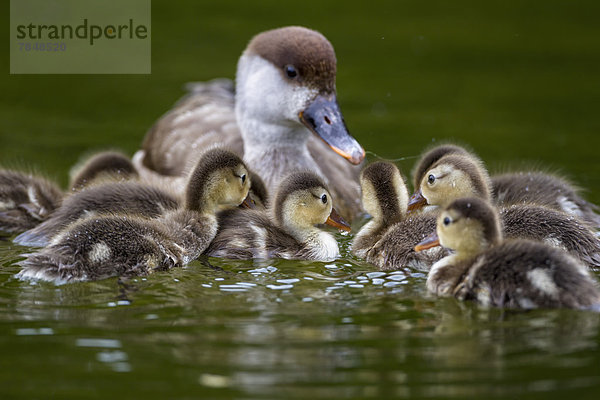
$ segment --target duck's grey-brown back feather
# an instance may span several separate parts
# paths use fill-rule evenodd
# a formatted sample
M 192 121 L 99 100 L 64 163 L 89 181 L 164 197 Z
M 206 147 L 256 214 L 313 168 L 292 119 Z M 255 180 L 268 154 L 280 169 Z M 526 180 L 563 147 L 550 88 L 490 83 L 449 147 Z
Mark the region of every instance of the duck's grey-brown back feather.
M 185 175 L 197 162 L 204 150 L 217 143 L 234 151 L 239 155 L 243 155 L 243 143 L 236 120 L 234 109 L 235 98 L 232 81 L 227 79 L 219 79 L 203 83 L 195 83 L 187 86 L 191 91 L 176 103 L 174 107 L 159 119 L 151 128 L 143 141 L 142 148 L 145 152 L 143 165 L 163 175 L 172 176 L 178 176 Z

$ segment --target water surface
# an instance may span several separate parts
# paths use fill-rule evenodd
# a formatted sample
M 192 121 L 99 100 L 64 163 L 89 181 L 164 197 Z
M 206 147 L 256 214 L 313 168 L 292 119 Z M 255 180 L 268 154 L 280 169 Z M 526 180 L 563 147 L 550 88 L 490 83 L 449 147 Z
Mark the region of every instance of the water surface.
M 197 261 L 185 268 L 143 278 L 62 285 L 15 281 L 24 248 L 0 240 L 0 398 L 157 398 L 321 399 L 446 398 L 597 398 L 600 388 L 600 315 L 570 310 L 504 311 L 433 298 L 424 291 L 425 275 L 411 270 L 383 273 L 348 254 L 349 237 L 340 236 L 343 258 L 332 263 L 281 261 L 233 262 L 211 258 Z M 587 198 L 600 204 L 600 164 L 598 160 L 600 121 L 600 26 L 597 21 L 600 8 L 595 1 L 453 2 L 274 2 L 168 2 L 153 0 L 153 74 L 148 76 L 10 76 L 6 59 L 0 87 L 0 164 L 36 168 L 66 185 L 68 168 L 86 151 L 117 147 L 133 154 L 150 125 L 181 96 L 184 82 L 234 76 L 236 59 L 251 36 L 264 29 L 297 23 L 321 30 L 335 44 L 338 60 L 338 97 L 349 128 L 369 152 L 368 157 L 403 158 L 397 165 L 407 174 L 423 146 L 446 139 L 468 144 L 496 171 L 530 165 L 561 172 L 585 188 Z

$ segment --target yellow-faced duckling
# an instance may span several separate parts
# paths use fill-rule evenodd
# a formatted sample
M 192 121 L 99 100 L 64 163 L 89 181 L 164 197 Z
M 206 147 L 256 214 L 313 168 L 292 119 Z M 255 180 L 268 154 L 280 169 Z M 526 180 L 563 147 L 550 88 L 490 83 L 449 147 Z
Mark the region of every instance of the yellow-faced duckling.
M 527 204 L 535 204 L 558 210 L 575 216 L 594 229 L 600 229 L 600 216 L 596 213 L 598 207 L 582 198 L 578 192 L 578 188 L 562 177 L 538 171 L 524 171 L 495 175 L 490 178 L 491 197 L 498 205 Z M 419 191 L 422 182 L 430 178 L 428 172 L 440 158 L 452 154 L 468 158 L 485 168 L 482 162 L 476 154 L 460 146 L 451 144 L 444 144 L 428 150 L 423 154 L 413 170 L 413 180 L 415 192 L 411 201 L 409 208 L 426 200 Z
M 562 212 L 535 204 L 517 204 L 500 208 L 500 215 L 505 237 L 512 238 L 520 238 L 544 241 L 549 244 L 566 249 L 592 268 L 600 268 L 600 239 L 583 223 L 578 219 Z M 444 207 L 452 201 L 462 197 L 475 196 L 489 201 L 491 197 L 490 180 L 486 170 L 478 159 L 458 154 L 449 154 L 439 159 L 426 173 L 421 183 L 420 190 L 427 204 Z
M 446 155 L 451 154 L 468 155 L 473 153 L 461 146 L 449 143 L 445 143 L 437 146 L 426 149 L 421 155 L 414 167 L 411 173 L 413 187 L 416 192 L 419 188 L 422 180 L 428 170 L 441 158 Z
M 365 167 L 361 173 L 360 179 L 362 191 L 362 201 L 363 207 L 373 218 L 359 230 L 352 243 L 352 253 L 375 265 L 382 270 L 391 270 L 408 266 L 421 269 L 428 268 L 447 253 L 442 247 L 420 252 L 415 252 L 413 247 L 435 229 L 435 214 L 427 213 L 407 214 L 408 192 L 401 173 L 395 165 L 387 162 L 374 162 Z
M 360 213 L 358 175 L 365 151 L 349 133 L 337 101 L 335 84 L 337 63 L 333 45 L 320 33 L 300 26 L 288 26 L 259 33 L 252 39 L 239 59 L 234 87 L 230 80 L 220 80 L 190 85 L 191 91 L 153 125 L 145 137 L 138 167 L 166 176 L 186 176 L 186 166 L 197 159 L 197 150 L 216 144 L 232 147 L 243 157 L 249 167 L 264 179 L 269 192 L 275 193 L 281 181 L 290 173 L 299 170 L 310 170 L 322 177 L 336 200 L 336 207 L 343 217 L 350 218 Z
M 49 246 L 28 256 L 21 264 L 24 268 L 17 276 L 23 279 L 40 279 L 59 283 L 88 280 L 94 280 L 115 276 L 141 275 L 185 265 L 199 256 L 213 239 L 217 231 L 217 221 L 215 213 L 222 208 L 238 206 L 247 196 L 250 184 L 244 163 L 233 153 L 218 149 L 212 149 L 204 154 L 191 174 L 187 187 L 184 207 L 165 213 L 153 220 L 133 215 L 107 215 L 82 219 L 69 226 L 53 238 Z
M 32 228 L 47 218 L 61 203 L 64 194 L 57 184 L 41 176 L 20 171 L 3 169 L 0 173 L 0 231 L 13 234 L 22 232 Z
M 596 282 L 591 278 L 585 266 L 565 252 L 542 243 L 525 240 L 511 240 L 503 241 L 498 214 L 488 202 L 477 198 L 463 198 L 451 202 L 440 214 L 437 220 L 437 232 L 418 245 L 415 250 L 426 249 L 439 244 L 455 252 L 435 263 L 427 275 L 427 290 L 439 296 L 455 297 L 460 300 L 473 300 L 485 306 L 517 308 L 540 308 L 567 307 L 581 309 L 599 309 L 600 297 Z
M 275 258 L 298 259 L 328 261 L 339 257 L 339 249 L 335 238 L 330 234 L 314 226 L 318 224 L 326 224 L 349 231 L 349 226 L 340 218 L 332 207 L 332 198 L 326 186 L 318 176 L 310 172 L 300 172 L 292 174 L 283 180 L 272 205 L 271 216 L 267 211 L 251 210 L 236 210 L 222 215 L 219 219 L 219 233 L 206 251 L 206 255 L 226 258 L 243 259 L 259 258 L 264 259 Z

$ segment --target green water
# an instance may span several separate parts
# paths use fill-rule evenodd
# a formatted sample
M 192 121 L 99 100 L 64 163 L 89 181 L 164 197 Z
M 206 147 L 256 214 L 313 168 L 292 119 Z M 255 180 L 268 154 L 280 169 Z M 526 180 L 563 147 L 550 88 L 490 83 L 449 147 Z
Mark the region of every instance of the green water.
M 142 398 L 334 399 L 392 398 L 597 398 L 600 393 L 600 314 L 567 310 L 516 312 L 483 309 L 426 295 L 424 275 L 411 271 L 383 274 L 347 253 L 349 238 L 340 236 L 344 258 L 330 264 L 282 261 L 264 263 L 200 260 L 183 269 L 144 278 L 58 286 L 16 281 L 18 255 L 28 250 L 0 241 L 0 398 Z M 331 2 L 166 2 L 152 1 L 152 75 L 142 76 L 21 76 L 8 74 L 8 49 L 4 47 L 0 83 L 0 165 L 32 167 L 66 184 L 68 168 L 86 151 L 117 147 L 133 154 L 150 125 L 181 96 L 184 82 L 234 76 L 236 59 L 253 33 L 277 26 L 299 24 L 320 30 L 333 42 L 338 58 L 338 98 L 350 130 L 366 149 L 385 158 L 408 157 L 397 164 L 407 173 L 423 147 L 435 141 L 451 139 L 470 145 L 496 171 L 530 164 L 561 172 L 585 188 L 587 198 L 600 204 L 600 111 L 600 3 L 595 1 Z M 8 25 L 7 11 L 0 18 Z

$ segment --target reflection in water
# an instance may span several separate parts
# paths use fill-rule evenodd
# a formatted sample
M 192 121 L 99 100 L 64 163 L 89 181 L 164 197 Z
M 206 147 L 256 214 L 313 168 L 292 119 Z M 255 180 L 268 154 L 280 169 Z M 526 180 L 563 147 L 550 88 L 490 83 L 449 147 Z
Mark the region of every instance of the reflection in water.
M 380 398 L 402 396 L 462 398 L 466 396 L 520 396 L 526 393 L 542 393 L 549 398 L 600 387 L 596 364 L 600 358 L 598 344 L 600 316 L 596 313 L 560 310 L 520 312 L 486 309 L 448 299 L 435 299 L 424 292 L 425 275 L 417 271 L 379 272 L 351 258 L 332 263 L 277 261 L 234 262 L 211 259 L 177 270 L 148 277 L 62 285 L 18 281 L 13 278 L 18 253 L 2 250 L 4 259 L 0 279 L 3 336 L 2 348 L 5 361 L 25 370 L 42 361 L 69 377 L 84 369 L 89 374 L 121 374 L 146 385 L 176 383 L 183 394 L 194 388 L 215 398 Z M 42 382 L 44 374 L 30 378 Z M 29 394 L 39 394 L 34 385 Z M 80 384 L 64 380 L 66 386 Z

